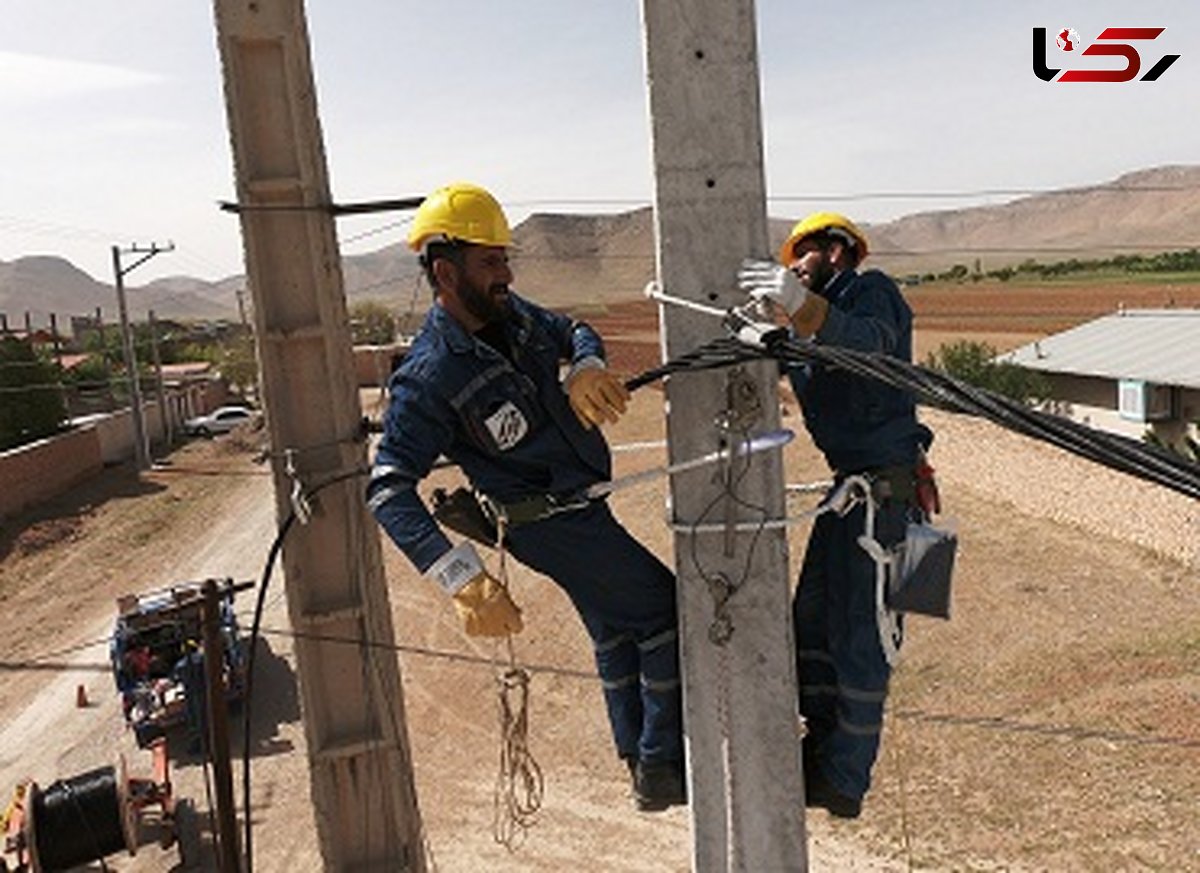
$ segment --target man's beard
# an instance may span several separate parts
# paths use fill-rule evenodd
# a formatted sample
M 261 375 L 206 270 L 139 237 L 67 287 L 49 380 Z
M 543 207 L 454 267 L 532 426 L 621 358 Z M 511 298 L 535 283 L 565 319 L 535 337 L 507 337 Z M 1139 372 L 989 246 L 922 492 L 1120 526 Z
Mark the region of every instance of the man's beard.
M 511 310 L 508 297 L 509 289 L 507 285 L 502 283 L 494 284 L 485 289 L 465 280 L 459 284 L 458 294 L 463 307 L 473 316 L 486 324 L 501 323 L 509 318 Z
M 831 280 L 837 273 L 830 262 L 828 255 L 823 255 L 818 264 L 809 274 L 809 290 L 818 294 L 822 293 Z

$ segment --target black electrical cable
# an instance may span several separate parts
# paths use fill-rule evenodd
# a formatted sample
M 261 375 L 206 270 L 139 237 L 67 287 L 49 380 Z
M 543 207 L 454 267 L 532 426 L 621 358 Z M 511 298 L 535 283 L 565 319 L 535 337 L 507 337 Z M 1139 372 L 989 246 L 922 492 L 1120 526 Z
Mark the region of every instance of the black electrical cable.
M 245 693 L 243 707 L 243 781 L 244 835 L 246 863 L 246 873 L 253 873 L 250 763 L 251 753 L 251 724 L 253 679 L 257 647 L 269 580 L 285 539 L 298 517 L 294 507 L 280 526 L 269 550 L 260 581 L 250 633 Z M 321 491 L 338 483 L 369 474 L 369 470 L 357 469 L 335 476 L 303 494 L 305 500 L 315 498 Z
M 1200 466 L 1168 450 L 1112 433 L 1097 430 L 1078 422 L 1031 408 L 1022 402 L 960 381 L 948 375 L 881 354 L 818 345 L 809 341 L 779 337 L 768 342 L 765 349 L 723 336 L 661 366 L 626 381 L 629 391 L 672 374 L 730 366 L 758 358 L 770 358 L 789 365 L 816 365 L 837 368 L 911 392 L 919 402 L 954 413 L 961 413 L 985 418 L 1008 429 L 1047 442 L 1092 461 L 1200 499 Z
M 43 870 L 67 870 L 87 862 L 98 861 L 105 870 L 105 856 L 130 847 L 123 828 L 124 819 L 115 766 L 107 766 L 67 779 L 60 779 L 44 790 L 35 790 L 31 799 L 30 815 L 34 826 L 37 857 Z

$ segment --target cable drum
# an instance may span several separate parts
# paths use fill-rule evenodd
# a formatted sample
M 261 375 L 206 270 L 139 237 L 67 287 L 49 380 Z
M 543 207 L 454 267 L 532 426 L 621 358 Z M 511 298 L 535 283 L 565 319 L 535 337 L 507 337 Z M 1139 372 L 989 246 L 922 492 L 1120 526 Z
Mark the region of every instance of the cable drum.
M 129 812 L 124 796 L 124 769 L 122 760 L 118 765 L 99 768 L 69 779 L 56 781 L 42 792 L 35 783 L 30 785 L 31 801 L 27 829 L 27 843 L 33 854 L 33 869 L 47 872 L 68 870 L 125 849 L 134 855 L 136 848 Z

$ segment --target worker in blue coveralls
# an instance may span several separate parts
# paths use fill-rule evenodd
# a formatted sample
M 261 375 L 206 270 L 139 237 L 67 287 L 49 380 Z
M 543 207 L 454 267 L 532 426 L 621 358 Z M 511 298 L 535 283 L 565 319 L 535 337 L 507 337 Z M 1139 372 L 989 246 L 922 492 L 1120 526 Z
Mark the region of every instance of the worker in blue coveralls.
M 508 255 L 512 233 L 501 207 L 489 192 L 473 184 L 457 183 L 436 190 L 422 202 L 407 237 L 434 291 L 434 302 L 408 354 L 390 380 L 388 409 L 366 496 L 374 516 L 418 570 L 441 586 L 452 598 L 470 636 L 504 636 L 522 631 L 522 615 L 502 583 L 488 572 L 470 540 L 451 543 L 416 491 L 441 454 L 461 467 L 492 518 L 505 518 L 505 547 L 520 562 L 554 580 L 570 598 L 591 638 L 617 753 L 629 767 L 637 808 L 651 812 L 686 803 L 674 573 L 623 528 L 603 499 L 583 499 L 582 491 L 611 477 L 611 456 L 598 425 L 618 420 L 629 396 L 622 382 L 607 370 L 602 340 L 589 325 L 542 308 L 514 293 Z
M 803 748 L 806 803 L 843 818 L 859 817 L 879 746 L 890 671 L 876 621 L 876 563 L 857 542 L 864 529 L 866 506 L 861 503 L 845 516 L 829 511 L 818 516 L 809 539 L 793 604 L 800 711 L 808 726 Z M 910 363 L 912 352 L 912 313 L 893 280 L 878 270 L 856 271 L 869 249 L 864 233 L 844 215 L 820 211 L 796 223 L 779 251 L 778 262 L 745 261 L 738 282 L 751 297 L 774 304 L 785 312 L 796 335 L 822 345 L 886 354 Z M 849 475 L 862 474 L 870 481 L 875 513 L 875 539 L 887 548 L 904 539 L 908 520 L 918 521 L 935 508 L 936 492 L 924 454 L 934 435 L 917 420 L 914 397 L 908 392 L 836 368 L 806 364 L 789 367 L 788 373 L 812 438 L 834 473 L 836 487 Z

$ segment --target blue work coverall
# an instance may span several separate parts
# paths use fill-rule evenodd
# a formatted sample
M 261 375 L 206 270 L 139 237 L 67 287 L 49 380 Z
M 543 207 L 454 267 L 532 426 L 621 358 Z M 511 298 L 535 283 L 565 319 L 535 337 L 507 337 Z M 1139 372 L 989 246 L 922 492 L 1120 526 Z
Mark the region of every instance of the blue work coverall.
M 611 454 L 598 428 L 586 429 L 579 422 L 560 381 L 560 366 L 605 356 L 601 339 L 590 327 L 510 294 L 511 318 L 504 324 L 512 360 L 469 332 L 442 308 L 434 305 L 403 363 L 389 381 L 390 400 L 368 490 L 368 502 L 378 522 L 421 573 L 452 547 L 415 489 L 441 454 L 458 464 L 474 487 L 501 505 L 546 495 L 568 502 L 591 484 L 611 479 Z M 672 572 L 618 523 L 603 500 L 593 500 L 575 509 L 508 528 L 507 550 L 527 566 L 551 578 L 569 596 L 591 637 L 617 752 L 623 759 L 674 763 L 683 757 L 675 580 Z
M 793 604 L 801 713 L 808 724 L 803 756 L 807 776 L 816 770 L 841 795 L 862 799 L 870 785 L 870 774 L 878 752 L 890 671 L 879 638 L 876 614 L 876 570 L 874 561 L 856 541 L 864 531 L 866 507 L 860 504 L 844 517 L 830 511 L 819 516 L 810 535 Z M 917 422 L 914 399 L 909 393 L 845 371 L 818 365 L 798 365 L 787 370 L 809 431 L 835 475 L 835 488 L 847 475 L 864 473 L 873 480 L 915 468 L 919 452 L 933 441 L 932 431 Z M 912 355 L 912 314 L 894 282 L 880 271 L 841 271 L 819 292 L 830 304 L 826 320 L 814 338 L 817 344 L 885 354 L 910 362 Z M 910 494 L 879 500 L 875 517 L 875 539 L 887 548 L 904 538 L 908 521 L 922 517 Z

